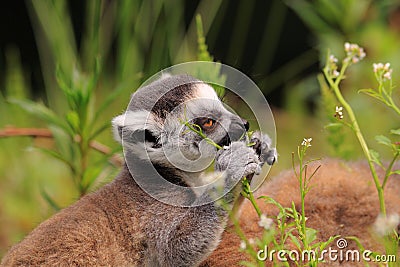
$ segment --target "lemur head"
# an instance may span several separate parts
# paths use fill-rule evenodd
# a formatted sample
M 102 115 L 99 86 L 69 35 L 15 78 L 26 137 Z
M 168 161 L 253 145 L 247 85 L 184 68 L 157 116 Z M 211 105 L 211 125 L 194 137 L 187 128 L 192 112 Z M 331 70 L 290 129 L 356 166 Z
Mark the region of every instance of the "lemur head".
M 117 117 L 113 121 L 113 126 L 116 139 L 123 142 L 124 147 L 129 149 L 140 158 L 149 157 L 152 163 L 166 166 L 178 164 L 184 171 L 188 167 L 193 167 L 193 162 L 197 160 L 204 162 L 213 156 L 214 147 L 209 144 L 200 136 L 196 133 L 188 130 L 183 123 L 186 121 L 199 126 L 205 135 L 221 146 L 227 145 L 232 141 L 239 140 L 249 128 L 248 122 L 226 109 L 211 86 L 188 75 L 177 75 L 164 77 L 148 85 L 141 88 L 133 94 L 126 113 Z M 191 171 L 199 171 L 199 167 L 194 167 Z
M 165 76 L 148 85 L 141 88 L 133 94 L 126 113 L 117 117 L 113 121 L 113 126 L 116 139 L 122 142 L 125 149 L 142 159 L 150 159 L 152 163 L 158 166 L 171 167 L 186 172 L 198 172 L 204 170 L 214 159 L 216 149 L 195 132 L 189 130 L 184 124 L 185 120 L 199 126 L 204 134 L 220 146 L 224 146 L 243 137 L 249 127 L 249 123 L 226 109 L 211 86 L 188 75 Z

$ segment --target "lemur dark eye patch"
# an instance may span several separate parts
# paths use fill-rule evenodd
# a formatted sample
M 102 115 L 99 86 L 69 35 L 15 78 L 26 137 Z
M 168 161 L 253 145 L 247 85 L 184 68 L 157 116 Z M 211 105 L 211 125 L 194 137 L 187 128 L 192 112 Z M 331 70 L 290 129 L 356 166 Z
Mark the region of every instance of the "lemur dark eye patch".
M 146 130 L 140 130 L 133 132 L 131 136 L 134 142 L 149 142 L 154 143 L 153 148 L 157 148 L 161 146 L 158 142 L 158 138 L 155 136 L 153 134 L 150 130 L 144 129 Z
M 152 134 L 152 132 L 146 129 L 145 132 L 145 140 L 148 142 L 156 143 L 158 142 L 157 137 Z

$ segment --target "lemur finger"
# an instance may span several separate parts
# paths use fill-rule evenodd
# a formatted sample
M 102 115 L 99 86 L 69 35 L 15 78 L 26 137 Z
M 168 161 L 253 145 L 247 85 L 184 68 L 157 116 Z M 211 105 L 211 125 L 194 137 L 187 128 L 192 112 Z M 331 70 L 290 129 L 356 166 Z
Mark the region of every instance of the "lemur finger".
M 273 165 L 277 159 L 277 153 L 275 148 L 274 148 L 270 150 L 264 155 L 264 157 L 263 158 L 265 162 L 267 162 L 268 165 Z
M 250 142 L 255 144 L 252 147 L 255 151 L 259 157 L 259 158 L 263 163 L 265 162 L 269 165 L 273 165 L 275 162 L 277 158 L 277 154 L 276 149 L 271 147 L 272 146 L 272 142 L 269 136 L 258 131 L 257 131 L 252 134 Z
M 260 161 L 258 156 L 252 148 L 248 147 L 245 143 L 241 142 L 233 142 L 227 149 L 221 150 L 217 153 L 216 160 L 216 170 L 220 170 L 219 171 L 228 169 L 232 172 L 239 172 L 245 168 L 248 164 L 253 163 L 259 163 Z
M 261 170 L 261 168 L 259 164 L 257 163 L 252 163 L 248 164 L 245 168 L 244 175 L 242 176 L 248 176 L 252 174 L 259 174 Z

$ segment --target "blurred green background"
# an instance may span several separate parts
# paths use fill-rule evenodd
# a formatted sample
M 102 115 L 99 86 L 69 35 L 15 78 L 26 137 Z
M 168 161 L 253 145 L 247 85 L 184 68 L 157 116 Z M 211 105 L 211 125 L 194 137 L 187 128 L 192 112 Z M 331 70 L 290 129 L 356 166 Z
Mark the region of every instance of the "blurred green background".
M 400 128 L 400 122 L 387 108 L 364 95 L 357 94 L 357 89 L 376 86 L 372 71 L 372 62 L 391 62 L 393 69 L 393 84 L 398 86 L 400 65 L 400 2 L 392 0 L 373 1 L 363 0 L 290 0 L 247 1 L 241 0 L 209 0 L 187 1 L 180 0 L 62 1 L 39 0 L 35 1 L 8 1 L 2 4 L 0 15 L 0 131 L 10 127 L 31 128 L 49 128 L 54 138 L 0 137 L 0 257 L 6 252 L 10 245 L 18 241 L 38 224 L 59 209 L 72 203 L 81 195 L 111 180 L 118 170 L 110 161 L 110 157 L 93 149 L 93 141 L 106 145 L 112 153 L 120 151 L 118 144 L 113 141 L 109 124 L 112 117 L 122 112 L 128 103 L 130 95 L 143 81 L 160 70 L 177 63 L 201 59 L 212 59 L 237 68 L 252 78 L 259 86 L 270 103 L 276 120 L 279 160 L 272 170 L 272 176 L 291 166 L 291 156 L 304 137 L 312 137 L 314 143 L 309 156 L 322 157 L 340 157 L 354 161 L 362 156 L 351 132 L 345 129 L 328 129 L 324 127 L 333 117 L 335 103 L 322 99 L 317 77 L 328 49 L 338 56 L 343 56 L 343 43 L 347 41 L 357 43 L 366 49 L 367 58 L 352 68 L 343 86 L 344 93 L 354 108 L 362 129 L 371 146 L 385 156 L 385 151 L 375 144 L 373 137 L 378 134 L 385 134 L 392 128 Z M 198 13 L 203 21 L 195 24 Z

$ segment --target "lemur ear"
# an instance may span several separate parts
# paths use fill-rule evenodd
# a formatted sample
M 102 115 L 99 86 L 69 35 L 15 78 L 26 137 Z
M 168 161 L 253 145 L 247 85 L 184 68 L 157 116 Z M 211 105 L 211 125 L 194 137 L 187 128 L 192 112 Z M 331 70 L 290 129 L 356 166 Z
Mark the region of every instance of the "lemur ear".
M 124 124 L 125 114 L 122 114 L 112 119 L 111 124 L 112 122 L 112 127 L 114 138 L 114 139 L 120 143 L 122 143 L 122 131 Z
M 157 143 L 157 137 L 158 135 L 155 129 L 154 121 L 151 114 L 147 111 L 142 110 L 140 111 L 128 111 L 123 114 L 116 117 L 112 120 L 112 124 L 114 137 L 119 143 L 122 143 L 122 134 L 124 133 L 125 136 L 129 136 L 132 142 L 138 142 L 143 143 L 144 141 L 151 142 L 155 144 Z

